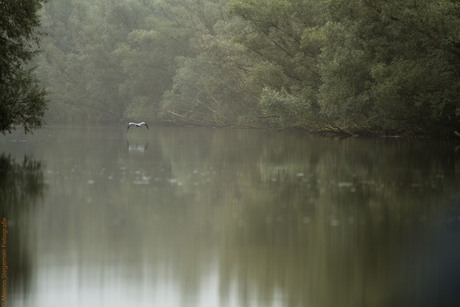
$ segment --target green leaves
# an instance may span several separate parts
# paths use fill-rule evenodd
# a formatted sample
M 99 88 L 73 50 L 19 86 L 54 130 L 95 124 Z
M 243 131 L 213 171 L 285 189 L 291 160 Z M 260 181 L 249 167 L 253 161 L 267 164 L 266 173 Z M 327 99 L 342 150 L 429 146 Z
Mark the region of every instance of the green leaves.
M 43 1 L 20 1 L 0 0 L 0 7 L 2 7 L 2 12 L 0 15 L 0 133 L 10 132 L 20 124 L 24 127 L 25 132 L 30 132 L 34 129 L 42 126 L 42 119 L 46 106 L 46 93 L 39 84 L 32 69 L 25 67 L 37 52 L 39 36 L 37 29 L 39 22 L 38 11 L 41 7 Z
M 364 1 L 347 3 L 341 2 L 334 12 L 336 20 L 324 27 L 328 40 L 322 51 L 320 64 L 323 81 L 320 89 L 322 112 L 349 125 L 354 124 L 365 127 L 371 127 L 380 133 L 437 134 L 445 134 L 452 133 L 441 127 L 458 127 L 460 118 L 453 116 L 454 103 L 452 94 L 460 78 L 453 73 L 458 70 L 458 61 L 452 58 L 452 47 L 447 47 L 444 42 L 451 40 L 451 29 L 445 28 L 445 20 L 449 20 L 450 27 L 460 29 L 458 23 L 460 15 L 456 17 L 457 25 L 449 18 L 445 19 L 447 6 L 452 9 L 453 2 L 449 1 L 434 2 L 430 1 Z
M 459 127 L 459 117 L 453 113 L 458 107 L 454 97 L 458 95 L 459 69 L 458 52 L 460 23 L 459 4 L 451 1 L 385 1 L 381 0 L 351 1 L 330 0 L 324 1 L 254 1 L 233 1 L 230 6 L 232 12 L 247 21 L 247 26 L 240 29 L 236 36 L 260 62 L 254 61 L 253 67 L 260 67 L 255 72 L 266 70 L 261 86 L 265 89 L 259 99 L 264 111 L 269 109 L 278 125 L 285 127 L 309 126 L 306 120 L 314 117 L 323 122 L 323 127 L 338 127 L 337 131 L 382 133 L 439 134 L 452 133 L 441 127 Z M 284 77 L 267 80 L 272 66 L 278 67 Z M 293 105 L 303 105 L 314 106 L 293 112 Z
M 44 30 L 50 34 L 42 41 L 46 51 L 40 58 L 38 72 L 52 92 L 53 101 L 48 116 L 52 119 L 94 120 L 117 121 L 140 116 L 150 120 L 221 126 L 269 126 L 353 133 L 448 135 L 459 129 L 460 59 L 460 5 L 458 1 L 406 0 L 198 0 L 95 1 L 79 0 L 49 3 L 43 12 Z

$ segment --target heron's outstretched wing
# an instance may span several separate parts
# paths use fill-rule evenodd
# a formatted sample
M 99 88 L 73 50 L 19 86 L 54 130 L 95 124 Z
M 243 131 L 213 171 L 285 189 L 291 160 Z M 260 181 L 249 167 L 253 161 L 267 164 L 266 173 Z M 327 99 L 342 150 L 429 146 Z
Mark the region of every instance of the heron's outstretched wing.
M 149 129 L 149 126 L 145 123 L 144 123 L 147 128 Z
M 133 124 L 135 123 L 130 122 L 127 127 L 127 132 L 131 126 L 136 124 Z

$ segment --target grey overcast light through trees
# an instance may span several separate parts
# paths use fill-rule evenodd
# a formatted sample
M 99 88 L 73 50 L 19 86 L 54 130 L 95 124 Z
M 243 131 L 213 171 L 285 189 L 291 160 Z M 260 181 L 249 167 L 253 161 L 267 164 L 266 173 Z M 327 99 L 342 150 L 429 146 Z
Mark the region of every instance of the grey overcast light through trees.
M 7 4 L 7 14 L 13 15 L 20 9 L 10 3 L 26 3 L 32 7 L 25 11 L 30 14 L 26 35 L 12 41 L 26 47 L 26 54 L 16 47 L 7 53 L 23 56 L 2 61 L 2 132 L 21 122 L 28 128 L 39 126 L 44 110 L 44 92 L 32 74 L 24 65 L 34 53 L 29 43 L 37 38 L 35 28 L 41 20 L 40 32 L 48 34 L 41 39 L 41 53 L 35 58 L 36 74 L 49 93 L 49 109 L 45 117 L 47 122 L 112 122 L 144 120 L 153 123 L 167 122 L 211 126 L 293 128 L 314 131 L 367 134 L 393 134 L 451 136 L 460 129 L 460 2 L 452 0 L 351 0 L 347 1 L 331 0 L 143 0 L 112 1 L 106 0 L 59 0 L 46 3 L 38 16 L 34 15 L 41 5 L 41 1 L 0 1 Z M 8 19 L 3 13 L 1 28 L 8 27 Z M 2 28 L 2 41 L 7 32 Z M 2 43 L 2 53 L 7 51 Z

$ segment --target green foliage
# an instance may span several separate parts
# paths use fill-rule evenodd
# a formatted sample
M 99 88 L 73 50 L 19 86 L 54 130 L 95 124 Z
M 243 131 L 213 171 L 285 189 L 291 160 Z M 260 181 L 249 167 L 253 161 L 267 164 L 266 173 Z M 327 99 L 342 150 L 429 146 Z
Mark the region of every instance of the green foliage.
M 131 0 L 119 2 L 106 0 L 66 0 L 47 4 L 41 14 L 43 29 L 48 35 L 42 44 L 45 51 L 39 58 L 37 73 L 51 92 L 52 103 L 47 115 L 48 121 L 100 121 L 143 120 L 218 126 L 265 126 L 345 133 L 452 135 L 454 130 L 460 130 L 460 74 L 460 5 L 458 1 L 442 0 L 346 0 Z
M 320 97 L 322 112 L 347 127 L 365 128 L 383 133 L 398 133 L 447 134 L 459 128 L 459 117 L 454 114 L 458 105 L 459 83 L 459 50 L 460 9 L 459 4 L 451 1 L 375 1 L 353 1 L 347 2 L 329 1 L 332 14 L 331 22 L 323 28 L 327 41 L 321 55 L 321 71 L 324 81 L 320 89 Z
M 178 61 L 179 67 L 174 78 L 174 83 L 171 91 L 165 93 L 163 105 L 163 119 L 168 121 L 189 123 L 203 125 L 219 126 L 238 125 L 251 125 L 258 114 L 258 107 L 257 102 L 247 85 L 245 81 L 247 74 L 243 68 L 247 65 L 247 58 L 241 46 L 231 42 L 231 36 L 225 36 L 225 25 L 221 24 L 215 26 L 214 34 L 202 35 L 193 47 L 196 55 L 182 58 Z M 217 29 L 218 26 L 224 29 Z
M 158 1 L 128 1 L 118 2 L 103 0 L 95 1 L 76 0 L 65 3 L 49 3 L 42 12 L 43 30 L 49 34 L 43 44 L 45 50 L 38 62 L 40 75 L 51 92 L 52 103 L 47 116 L 49 121 L 117 122 L 132 116 L 136 114 L 143 114 L 142 120 L 152 120 L 156 118 L 156 113 L 164 91 L 170 88 L 175 69 L 175 57 L 187 49 L 188 37 L 184 28 L 177 30 L 164 13 L 166 4 Z
M 337 0 L 319 1 L 253 1 L 232 1 L 231 11 L 247 21 L 248 25 L 237 34 L 237 38 L 263 62 L 268 76 L 274 64 L 284 76 L 275 81 L 265 81 L 263 87 L 268 89 L 260 97 L 262 105 L 268 108 L 280 126 L 287 127 L 303 126 L 311 130 L 311 117 L 322 123 L 317 128 L 340 132 L 357 133 L 361 132 L 370 133 L 448 134 L 459 128 L 458 105 L 459 83 L 459 3 L 451 1 L 387 1 L 371 0 L 341 1 Z M 293 110 L 290 95 L 296 96 L 299 109 L 296 118 L 292 118 Z
M 316 129 L 318 118 L 320 117 L 316 92 L 321 83 L 321 77 L 318 70 L 318 57 L 321 47 L 316 28 L 324 22 L 319 5 L 314 1 L 281 1 L 277 0 L 269 1 L 253 0 L 255 1 L 233 1 L 230 5 L 230 11 L 247 21 L 247 25 L 239 30 L 236 35 L 236 41 L 244 45 L 252 57 L 252 64 L 248 71 L 248 80 L 253 87 L 258 87 L 259 99 L 263 117 L 271 124 L 283 128 L 294 128 Z
M 40 24 L 38 12 L 44 1 L 0 0 L 2 11 L 0 15 L 0 133 L 10 132 L 19 125 L 23 126 L 26 133 L 42 125 L 42 120 L 46 106 L 45 92 L 36 79 L 33 69 L 27 66 L 38 50 L 39 33 L 37 29 Z
M 265 88 L 261 97 L 261 102 L 262 110 L 265 116 L 269 118 L 271 117 L 273 122 L 278 126 L 283 128 L 291 126 L 298 125 L 299 118 L 298 114 L 306 111 L 301 109 L 302 103 L 296 96 L 288 94 L 284 89 L 280 92 L 272 90 Z

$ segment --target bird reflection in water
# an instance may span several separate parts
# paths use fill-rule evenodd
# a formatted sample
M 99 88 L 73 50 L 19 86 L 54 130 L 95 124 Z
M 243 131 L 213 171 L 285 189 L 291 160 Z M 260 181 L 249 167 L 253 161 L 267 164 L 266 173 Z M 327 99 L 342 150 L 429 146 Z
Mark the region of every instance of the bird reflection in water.
M 130 144 L 128 140 L 127 142 L 127 147 L 129 152 L 135 152 L 144 153 L 147 149 L 149 144 L 148 142 L 143 145 L 141 144 Z

